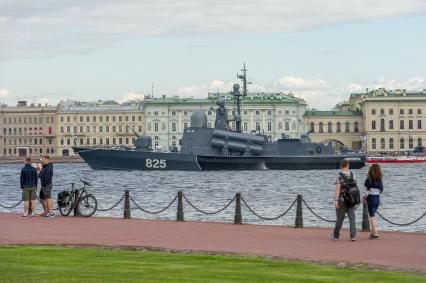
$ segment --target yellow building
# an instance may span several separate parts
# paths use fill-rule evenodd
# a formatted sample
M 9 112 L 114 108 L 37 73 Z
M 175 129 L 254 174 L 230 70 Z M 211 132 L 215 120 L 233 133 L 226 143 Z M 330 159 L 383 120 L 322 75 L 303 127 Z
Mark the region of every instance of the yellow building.
M 384 89 L 379 89 L 365 94 L 359 94 L 357 99 L 361 99 L 361 104 L 364 115 L 363 116 L 364 131 L 367 138 L 366 143 L 367 150 L 371 153 L 390 154 L 401 154 L 408 151 L 412 151 L 417 147 L 422 147 L 426 138 L 426 90 L 419 92 L 409 92 L 402 90 L 388 91 Z
M 123 146 L 132 147 L 137 134 L 144 134 L 144 122 L 142 104 L 138 102 L 119 104 L 113 101 L 98 102 L 94 103 L 78 102 L 68 102 L 60 102 L 57 114 L 58 115 L 57 132 L 58 134 L 57 145 L 61 155 L 73 155 L 72 146 L 97 146 L 114 147 Z
M 361 111 L 327 111 L 307 110 L 303 116 L 304 122 L 309 126 L 309 136 L 312 141 L 325 143 L 331 141 L 335 143 L 337 147 L 343 146 L 343 145 L 350 149 L 355 150 L 361 149 L 361 134 L 363 130 L 362 124 L 363 120 L 362 113 Z
M 417 147 L 423 147 L 426 136 L 426 131 L 425 127 L 426 119 L 426 90 L 415 92 L 408 92 L 405 90 L 397 90 L 389 91 L 382 88 L 375 90 L 351 94 L 349 99 L 338 104 L 336 111 L 308 111 L 305 115 L 306 122 L 310 124 L 313 132 L 310 136 L 314 140 L 321 141 L 330 139 L 326 129 L 321 134 L 319 128 L 321 122 L 325 128 L 330 121 L 333 125 L 333 117 L 339 117 L 340 120 L 348 120 L 350 124 L 356 121 L 359 125 L 358 135 L 339 133 L 333 134 L 335 139 L 340 141 L 349 147 L 355 149 L 353 145 L 357 143 L 362 136 L 365 139 L 364 148 L 370 155 L 395 154 L 404 154 L 412 151 Z M 347 115 L 348 113 L 358 113 L 355 115 Z
M 28 106 L 26 101 L 20 101 L 17 106 L 11 107 L 4 105 L 0 107 L 0 156 L 5 157 L 28 156 L 38 156 L 46 154 L 51 155 L 57 154 L 56 141 L 56 107 L 36 105 L 32 104 Z

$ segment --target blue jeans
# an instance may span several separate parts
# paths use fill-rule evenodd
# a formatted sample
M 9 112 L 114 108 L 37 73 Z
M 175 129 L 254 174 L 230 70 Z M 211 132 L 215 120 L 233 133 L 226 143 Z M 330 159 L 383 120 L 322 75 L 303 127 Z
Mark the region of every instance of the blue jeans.
M 369 195 L 367 198 L 368 210 L 370 218 L 371 217 L 375 217 L 375 214 L 380 203 L 380 196 L 378 195 Z

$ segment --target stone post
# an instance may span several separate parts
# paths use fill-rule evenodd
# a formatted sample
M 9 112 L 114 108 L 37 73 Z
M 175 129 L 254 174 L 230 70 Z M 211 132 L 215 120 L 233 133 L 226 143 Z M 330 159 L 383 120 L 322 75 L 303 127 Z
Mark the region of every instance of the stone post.
M 303 228 L 303 220 L 302 203 L 302 196 L 300 193 L 297 197 L 296 217 L 295 222 L 295 228 Z
M 365 202 L 363 202 L 363 214 L 362 227 L 362 231 L 365 232 L 370 231 L 370 224 L 368 210 L 368 204 Z
M 124 219 L 131 219 L 131 214 L 130 203 L 130 199 L 129 190 L 125 190 L 124 205 Z
M 183 193 L 184 192 L 180 191 L 178 193 L 178 197 L 177 214 L 177 218 L 176 220 L 180 222 L 183 222 L 184 220 L 183 201 Z
M 234 224 L 242 224 L 242 220 L 241 205 L 241 193 L 236 193 L 236 202 L 235 211 Z

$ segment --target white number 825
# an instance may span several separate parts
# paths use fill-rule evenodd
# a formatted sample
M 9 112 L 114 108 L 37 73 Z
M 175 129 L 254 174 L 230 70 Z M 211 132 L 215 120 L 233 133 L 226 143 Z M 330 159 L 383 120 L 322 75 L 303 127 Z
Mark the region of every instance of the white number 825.
M 163 169 L 167 167 L 166 160 L 160 159 L 147 159 L 146 158 L 145 163 L 146 168 L 161 169 Z

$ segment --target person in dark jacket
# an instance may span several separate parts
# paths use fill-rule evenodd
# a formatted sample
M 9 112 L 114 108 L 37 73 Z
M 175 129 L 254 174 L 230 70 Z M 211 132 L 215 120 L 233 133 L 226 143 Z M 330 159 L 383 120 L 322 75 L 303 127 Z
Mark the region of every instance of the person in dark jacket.
M 50 217 L 54 217 L 53 208 L 51 197 L 52 186 L 53 170 L 53 165 L 50 161 L 50 157 L 46 155 L 42 157 L 42 168 L 39 174 L 39 176 L 41 183 L 41 187 L 39 197 L 40 197 L 40 201 L 43 207 L 44 211 L 40 216 Z
M 369 169 L 367 178 L 364 185 L 365 187 L 364 200 L 368 205 L 368 210 L 370 218 L 371 228 L 371 232 L 370 239 L 377 239 L 379 238 L 377 230 L 377 221 L 375 215 L 376 212 L 380 203 L 380 195 L 383 191 L 383 185 L 382 181 L 383 175 L 380 166 L 377 164 L 373 164 Z
M 37 187 L 37 183 L 38 179 L 37 176 L 37 172 L 31 164 L 31 158 L 26 157 L 24 161 L 24 166 L 21 171 L 20 178 L 20 182 L 22 193 L 22 199 L 24 203 L 24 212 L 22 217 L 26 217 L 29 216 L 29 204 L 31 200 L 31 209 L 32 207 L 31 217 L 33 217 L 36 208 L 35 203 Z

